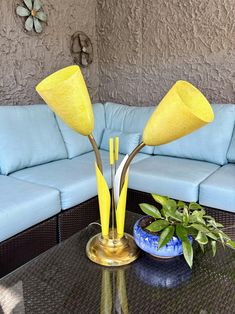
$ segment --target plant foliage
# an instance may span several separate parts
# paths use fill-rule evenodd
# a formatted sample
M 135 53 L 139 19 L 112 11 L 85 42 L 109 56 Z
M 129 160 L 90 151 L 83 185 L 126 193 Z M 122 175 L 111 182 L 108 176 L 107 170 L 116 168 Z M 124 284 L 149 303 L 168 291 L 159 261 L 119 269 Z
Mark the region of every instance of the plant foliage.
M 223 225 L 215 221 L 214 217 L 207 215 L 205 210 L 200 204 L 193 202 L 187 204 L 182 201 L 176 201 L 168 197 L 155 194 L 151 194 L 155 201 L 161 205 L 161 209 L 159 209 L 155 206 L 145 203 L 138 204 L 142 211 L 146 214 L 154 218 L 154 221 L 149 224 L 145 229 L 153 233 L 158 233 L 160 237 L 158 245 L 158 249 L 166 245 L 170 241 L 173 236 L 177 236 L 182 241 L 183 253 L 185 260 L 192 269 L 193 261 L 193 249 L 192 244 L 189 239 L 189 235 L 198 243 L 204 253 L 206 247 L 211 246 L 213 256 L 215 256 L 217 242 L 220 242 L 224 247 L 226 246 L 235 249 L 235 243 L 222 231 Z

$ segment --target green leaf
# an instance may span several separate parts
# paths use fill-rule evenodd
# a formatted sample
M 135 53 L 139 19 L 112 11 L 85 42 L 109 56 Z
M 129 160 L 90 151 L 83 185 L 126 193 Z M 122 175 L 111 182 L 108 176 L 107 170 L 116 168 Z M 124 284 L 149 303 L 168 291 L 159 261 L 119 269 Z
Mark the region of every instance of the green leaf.
M 216 254 L 216 246 L 217 242 L 213 240 L 212 239 L 211 243 L 213 258 Z
M 173 218 L 171 219 L 175 221 L 182 222 L 183 220 L 183 216 L 180 212 L 172 210 L 166 210 L 168 217 Z
M 169 216 L 167 210 L 164 208 L 162 208 L 161 211 L 162 216 L 166 218 L 167 220 Z
M 218 235 L 217 237 L 214 233 L 210 232 L 207 232 L 206 235 L 212 239 L 214 240 L 218 240 Z
M 182 222 L 183 218 L 182 212 L 181 214 L 180 212 L 176 210 L 177 206 L 176 202 L 173 200 L 169 199 L 166 203 L 164 207 L 163 206 L 166 216 L 169 217 L 173 218 L 173 220 L 177 221 Z
M 208 225 L 214 227 L 215 229 L 219 228 L 223 228 L 224 226 L 222 224 L 218 223 L 213 219 L 214 220 L 209 220 L 208 223 Z
M 191 223 L 195 223 L 196 222 L 201 224 L 205 224 L 205 220 L 201 217 L 203 217 L 203 212 L 201 211 L 195 210 L 191 215 L 189 218 L 189 222 Z
M 156 202 L 160 204 L 164 207 L 167 202 L 168 202 L 169 198 L 170 197 L 163 196 L 156 194 L 152 194 L 152 196 Z
M 195 239 L 198 243 L 204 245 L 208 243 L 208 239 L 204 232 L 199 231 L 197 237 Z
M 225 246 L 225 242 L 223 237 L 219 231 L 218 233 L 219 237 L 223 246 L 224 248 Z
M 235 242 L 231 240 L 228 240 L 226 243 L 226 245 L 233 249 L 235 249 Z
M 207 228 L 206 225 L 197 224 L 193 224 L 189 226 L 191 227 L 206 234 L 209 237 L 215 240 L 216 240 L 219 238 Z
M 199 245 L 203 253 L 205 252 L 204 245 L 199 243 Z
M 162 217 L 160 211 L 154 206 L 146 203 L 143 203 L 139 204 L 139 205 L 142 211 L 146 214 L 155 218 L 160 218 Z
M 165 209 L 166 207 L 166 209 L 171 211 L 175 211 L 177 207 L 177 204 L 175 200 L 169 199 L 164 206 Z
M 175 227 L 173 226 L 169 226 L 165 228 L 162 232 L 160 236 L 159 242 L 158 245 L 158 250 L 167 244 L 170 240 L 174 234 L 175 230 Z
M 182 241 L 186 239 L 187 239 L 188 235 L 188 233 L 187 229 L 183 226 L 179 224 L 176 226 L 176 234 L 178 238 Z
M 156 232 L 160 231 L 169 225 L 169 222 L 164 220 L 157 220 L 153 222 L 150 225 L 145 228 L 146 229 L 152 232 Z
M 189 213 L 187 208 L 185 207 L 183 211 L 183 222 L 185 226 L 187 226 L 189 222 Z
M 203 225 L 199 224 L 195 224 L 195 223 L 189 226 L 193 228 L 194 228 L 199 231 L 206 233 L 209 231 L 207 227 Z
M 217 234 L 221 234 L 222 237 L 226 240 L 230 240 L 230 237 L 225 233 L 221 230 L 216 230 L 215 233 Z
M 190 268 L 192 268 L 193 262 L 193 249 L 191 244 L 189 240 L 190 239 L 184 239 L 182 242 L 183 250 L 183 254 L 186 261 Z
M 27 9 L 23 7 L 19 6 L 17 6 L 16 11 L 17 15 L 18 15 L 22 17 L 29 16 L 30 15 L 30 11 Z
M 203 207 L 199 204 L 195 202 L 191 202 L 189 205 L 189 209 L 192 210 L 203 209 Z
M 186 205 L 185 202 L 181 201 L 178 201 L 177 206 L 178 209 L 183 209 L 185 206 Z
M 212 220 L 215 220 L 214 217 L 213 217 L 209 215 L 205 215 L 204 218 Z
M 216 222 L 216 227 L 219 228 L 223 228 L 225 226 L 223 224 L 219 223 Z

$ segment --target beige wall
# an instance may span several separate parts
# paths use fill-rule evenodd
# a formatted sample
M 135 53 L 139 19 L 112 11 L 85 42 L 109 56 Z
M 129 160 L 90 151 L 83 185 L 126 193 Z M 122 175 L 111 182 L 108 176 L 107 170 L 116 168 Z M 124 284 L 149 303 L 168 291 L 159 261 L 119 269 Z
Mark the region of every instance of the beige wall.
M 31 36 L 27 34 L 22 30 L 21 23 L 15 15 L 16 2 L 20 4 L 21 0 L 0 0 L 0 7 L 1 18 L 0 25 L 0 104 L 28 104 L 38 102 L 42 102 L 35 91 L 35 85 L 44 77 L 58 69 L 71 64 L 73 62 L 69 51 L 70 43 L 70 36 L 76 31 L 81 30 L 88 34 L 91 38 L 93 42 L 95 50 L 95 60 L 89 69 L 83 71 L 93 100 L 97 100 L 99 83 L 98 78 L 98 67 L 96 33 L 96 22 L 95 18 L 96 8 L 96 0 L 41 0 L 45 12 L 48 13 L 48 25 L 43 33 L 39 35 Z
M 118 102 L 139 105 L 150 105 L 158 103 L 163 96 L 175 81 L 181 79 L 188 80 L 200 88 L 211 102 L 235 102 L 235 0 L 120 0 L 98 0 L 98 11 L 99 15 L 98 32 L 99 71 L 100 87 L 100 97 L 102 101 L 112 100 Z
M 94 63 L 87 69 L 83 70 L 88 87 L 93 100 L 112 101 L 138 105 L 150 105 L 158 103 L 165 93 L 177 79 L 186 79 L 198 86 L 212 102 L 235 102 L 235 0 L 77 0 L 42 0 L 45 12 L 49 14 L 48 25 L 40 36 L 31 36 L 24 33 L 14 13 L 15 7 L 21 0 L 0 0 L 0 7 L 1 16 L 0 31 L 0 104 L 28 104 L 42 101 L 35 92 L 35 85 L 48 74 L 73 62 L 69 51 L 70 37 L 76 30 L 81 30 L 87 33 L 93 41 L 95 52 Z

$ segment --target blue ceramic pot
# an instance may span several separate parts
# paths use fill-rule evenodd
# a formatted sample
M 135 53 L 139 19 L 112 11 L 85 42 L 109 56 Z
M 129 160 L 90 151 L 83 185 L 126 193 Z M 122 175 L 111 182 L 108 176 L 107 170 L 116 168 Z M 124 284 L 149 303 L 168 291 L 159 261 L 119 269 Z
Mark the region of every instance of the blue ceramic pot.
M 172 258 L 183 254 L 182 242 L 181 241 L 178 237 L 174 236 L 172 238 L 166 245 L 159 250 L 158 249 L 158 244 L 160 236 L 156 235 L 144 230 L 144 227 L 148 225 L 149 223 L 153 221 L 152 217 L 148 216 L 144 216 L 137 221 L 134 226 L 134 237 L 135 241 L 139 248 L 155 257 L 166 258 Z M 192 243 L 192 237 L 189 237 L 190 242 Z

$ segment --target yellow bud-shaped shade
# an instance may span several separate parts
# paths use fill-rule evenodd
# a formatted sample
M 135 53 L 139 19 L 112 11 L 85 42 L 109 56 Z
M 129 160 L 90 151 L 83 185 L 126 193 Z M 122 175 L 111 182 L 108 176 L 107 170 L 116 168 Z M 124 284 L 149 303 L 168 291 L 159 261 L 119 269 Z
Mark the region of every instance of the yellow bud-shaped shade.
M 91 103 L 87 88 L 80 69 L 78 66 L 74 65 L 75 66 L 70 66 L 58 71 L 44 79 L 42 82 L 37 85 L 36 90 L 43 99 L 54 112 L 70 127 L 81 134 L 86 136 L 91 134 L 94 128 L 94 117 Z
M 185 81 L 177 81 L 161 101 L 151 116 L 145 127 L 143 134 L 143 142 L 147 145 L 153 146 L 165 144 L 180 138 L 213 121 L 214 117 L 213 111 L 209 103 L 203 94 L 191 84 Z

